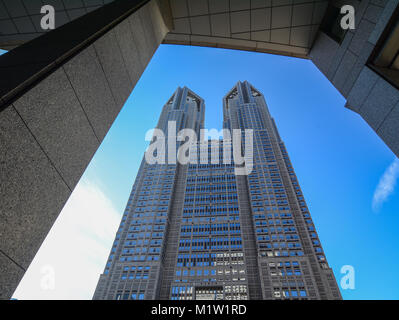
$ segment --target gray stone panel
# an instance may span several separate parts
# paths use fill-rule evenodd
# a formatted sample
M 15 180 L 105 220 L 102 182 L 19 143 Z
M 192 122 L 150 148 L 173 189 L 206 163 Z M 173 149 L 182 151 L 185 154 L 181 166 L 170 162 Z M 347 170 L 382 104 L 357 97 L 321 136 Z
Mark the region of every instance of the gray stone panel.
M 374 5 L 382 6 L 382 7 L 386 5 L 390 0 L 369 0 L 371 4 L 376 4 Z M 397 1 L 399 0 L 395 0 L 393 1 Z
M 124 104 L 131 92 L 132 88 L 131 80 L 127 71 L 126 64 L 123 58 L 117 39 L 115 29 L 102 37 L 93 44 L 109 84 L 118 108 L 120 109 Z
M 159 43 L 160 42 L 157 42 L 154 30 L 153 23 L 151 19 L 150 10 L 150 5 L 152 4 L 147 4 L 139 11 L 135 14 L 132 16 L 138 16 L 145 35 L 145 40 L 147 44 L 147 49 L 149 50 L 147 53 L 147 63 L 148 63 L 158 47 Z M 136 26 L 132 24 L 131 26 L 135 28 L 136 28 Z
M 360 108 L 363 104 L 367 96 L 372 88 L 373 88 L 379 77 L 376 73 L 367 67 L 364 67 L 361 72 L 350 92 L 347 99 L 347 107 L 354 111 L 358 112 Z
M 379 78 L 377 82 L 371 91 L 362 107 L 360 108 L 359 113 L 369 124 L 376 132 L 384 120 L 399 100 L 399 91 L 383 79 Z
M 25 271 L 24 269 L 17 265 L 0 251 L 0 269 L 2 273 L 2 277 L 0 277 L 0 300 L 9 299 L 12 295 L 15 289 L 15 283 L 19 283 Z
M 88 163 L 98 147 L 99 142 L 75 93 L 63 69 L 59 69 L 52 74 L 17 100 L 14 105 L 36 139 L 68 185 L 70 189 L 73 189 L 83 173 Z
M 137 47 L 139 51 L 138 52 L 140 57 L 141 65 L 146 66 L 150 60 L 150 59 L 152 55 L 151 50 L 147 44 L 147 40 L 144 33 L 144 29 L 142 25 L 140 17 L 136 14 L 130 16 L 127 20 L 129 21 L 131 31 L 135 40 L 136 46 Z
M 364 47 L 363 47 L 361 55 L 356 58 L 356 62 L 349 74 L 342 89 L 343 95 L 347 97 L 355 82 L 359 76 L 360 73 L 364 67 L 371 53 L 375 46 L 368 42 L 367 41 Z
M 360 73 L 364 67 L 364 63 L 361 62 L 357 59 L 355 63 L 350 71 L 347 76 L 345 82 L 341 88 L 341 92 L 343 96 L 347 97 L 354 84 L 358 77 L 359 77 Z
M 377 132 L 378 134 L 393 152 L 399 157 L 399 102 L 388 115 L 384 121 L 381 125 Z
M 332 81 L 336 88 L 342 93 L 343 87 L 348 76 L 348 71 L 352 70 L 352 69 L 356 62 L 356 58 L 357 58 L 351 51 L 347 50 Z
M 358 56 L 360 55 L 364 46 L 375 26 L 376 25 L 364 19 L 360 22 L 360 23 L 358 28 L 356 30 L 352 40 L 350 44 L 349 48 L 352 52 Z
M 116 27 L 115 32 L 123 57 L 126 62 L 127 71 L 128 71 L 131 82 L 133 86 L 136 84 L 144 70 L 144 67 L 141 62 L 138 48 L 130 28 L 130 23 L 126 20 L 120 24 Z
M 27 269 L 30 263 L 66 201 L 71 191 L 61 177 L 28 129 L 23 121 L 12 106 L 0 113 L 0 148 L 1 152 L 0 173 L 0 222 L 0 250 L 6 254 L 24 268 Z M 15 289 L 17 283 L 13 283 Z
M 328 70 L 339 47 L 338 43 L 333 40 L 329 37 L 323 33 L 319 33 L 316 41 L 309 55 L 318 68 L 325 74 L 327 74 Z
M 171 17 L 171 13 L 169 3 L 162 1 L 158 1 L 159 6 L 155 2 L 151 1 L 148 5 L 154 32 L 156 43 L 159 44 L 162 42 L 166 35 L 169 31 L 169 27 L 172 28 L 173 26 L 173 22 Z
M 162 19 L 161 12 L 155 2 L 150 2 L 143 7 L 140 11 L 134 14 L 118 25 L 115 29 L 115 33 L 121 53 L 123 57 L 131 82 L 132 87 L 134 87 L 159 45 L 163 40 L 168 31 L 166 26 Z
M 153 25 L 151 19 L 149 4 L 147 4 L 136 14 L 131 17 L 137 16 L 136 22 L 138 25 L 133 24 L 134 20 L 131 20 L 131 27 L 135 28 L 141 27 L 145 35 L 146 35 L 144 39 L 147 45 L 146 47 L 147 49 L 145 57 L 146 59 L 146 63 L 150 62 L 153 55 L 158 47 L 159 43 L 157 42 L 155 34 Z
M 347 32 L 343 41 L 339 44 L 322 32 L 317 39 L 310 53 L 310 56 L 317 67 L 321 70 L 344 97 L 348 97 L 351 93 L 352 89 L 356 84 L 358 78 L 376 44 L 369 40 L 375 32 L 378 27 L 376 23 L 381 25 L 380 21 L 387 10 L 390 12 L 388 16 L 392 16 L 392 9 L 388 10 L 388 0 L 384 2 L 382 1 L 352 1 L 348 4 L 354 5 L 356 9 L 356 28 Z M 348 101 L 347 107 L 353 110 L 358 110 L 361 105 L 356 104 L 352 101 Z M 352 94 L 351 99 L 360 92 L 367 96 L 368 92 L 363 89 L 356 89 Z M 333 45 L 337 46 L 336 50 Z
M 383 1 L 377 1 L 377 5 L 385 6 L 381 14 L 380 15 L 375 27 L 368 40 L 370 42 L 374 44 L 377 44 L 377 42 L 382 33 L 391 17 L 393 12 L 399 3 L 399 0 L 385 0 Z
M 371 4 L 367 7 L 367 8 L 364 14 L 364 18 L 371 22 L 376 23 L 378 22 L 380 17 L 383 10 L 383 8 L 379 6 Z
M 364 0 L 366 1 L 360 1 L 359 5 L 353 4 L 355 8 L 355 26 L 356 30 L 358 28 L 361 21 L 367 8 L 369 4 L 369 0 Z M 354 0 L 356 1 L 358 0 Z
M 81 104 L 96 135 L 101 142 L 119 111 L 116 105 L 107 81 L 99 61 L 93 47 L 90 46 L 63 66 L 66 73 Z
M 354 4 L 356 9 L 356 28 L 347 33 L 342 43 L 338 44 L 323 33 L 319 35 L 309 55 L 316 65 L 320 69 L 347 100 L 346 107 L 360 114 L 383 139 L 387 139 L 386 143 L 390 146 L 394 146 L 394 134 L 395 127 L 394 122 L 390 120 L 392 109 L 399 99 L 397 88 L 394 88 L 377 74 L 366 66 L 370 55 L 373 51 L 378 40 L 391 17 L 394 10 L 399 3 L 399 0 L 370 0 L 347 4 Z M 379 132 L 379 127 L 384 127 L 383 135 Z M 334 43 L 339 47 L 334 50 Z
M 327 74 L 327 78 L 331 80 L 334 76 L 340 64 L 345 53 L 346 52 L 350 42 L 351 42 L 353 36 L 353 32 L 347 32 L 343 41 L 341 45 L 337 50 L 335 55 L 330 65 Z

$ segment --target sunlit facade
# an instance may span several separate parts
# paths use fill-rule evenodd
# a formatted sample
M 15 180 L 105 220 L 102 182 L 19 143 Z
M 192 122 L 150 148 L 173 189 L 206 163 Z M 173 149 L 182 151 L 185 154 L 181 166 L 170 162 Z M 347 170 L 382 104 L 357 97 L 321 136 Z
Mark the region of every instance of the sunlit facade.
M 149 164 L 143 159 L 109 257 L 93 298 L 98 299 L 231 300 L 264 299 L 341 299 L 340 293 L 332 271 L 329 267 L 304 198 L 283 142 L 270 115 L 263 95 L 246 81 L 237 83 L 223 99 L 223 127 L 230 132 L 235 129 L 253 130 L 253 144 L 247 146 L 242 138 L 243 153 L 252 153 L 254 162 L 247 175 L 237 174 L 237 163 L 225 161 L 223 147 L 232 145 L 230 140 L 200 140 L 191 145 L 191 159 L 199 157 L 188 164 Z M 186 88 L 179 88 L 164 107 L 157 127 L 167 133 L 168 121 L 176 121 L 176 129 L 190 128 L 199 136 L 204 123 L 204 100 Z M 199 152 L 200 148 L 209 150 L 204 158 Z

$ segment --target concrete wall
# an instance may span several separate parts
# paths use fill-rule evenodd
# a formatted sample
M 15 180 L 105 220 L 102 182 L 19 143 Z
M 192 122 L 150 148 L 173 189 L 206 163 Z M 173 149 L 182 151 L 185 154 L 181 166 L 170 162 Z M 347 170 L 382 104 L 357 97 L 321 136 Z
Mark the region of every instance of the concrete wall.
M 87 13 L 97 9 L 105 4 L 115 0 L 92 0 L 70 1 L 48 0 L 44 1 L 40 0 L 0 0 L 0 48 L 9 50 L 21 44 L 31 40 L 45 33 L 39 24 L 43 15 L 39 12 L 44 4 L 53 5 L 55 12 L 55 27 L 57 28 Z
M 346 107 L 360 114 L 397 156 L 399 156 L 399 90 L 390 84 L 366 65 L 368 59 L 399 2 L 399 0 L 364 0 L 360 2 L 356 0 L 352 0 L 347 3 L 351 2 L 356 8 L 356 28 L 347 32 L 344 39 L 340 45 L 321 31 L 310 53 L 310 57 L 317 66 L 347 100 Z
M 9 299 L 61 210 L 118 113 L 134 87 L 152 56 L 168 31 L 164 23 L 156 2 L 152 1 L 133 14 L 44 79 L 0 112 L 0 148 L 1 152 L 0 173 L 0 271 L 0 299 Z
M 154 0 L 132 15 L 45 78 L 41 80 L 11 104 L 0 108 L 0 269 L 0 298 L 5 299 L 10 297 L 99 145 L 159 45 L 173 25 L 167 11 L 168 7 L 164 2 L 162 14 Z M 321 32 L 309 54 L 315 64 L 347 99 L 347 107 L 359 113 L 399 157 L 399 91 L 366 66 L 366 62 L 397 5 L 399 0 L 351 0 L 356 7 L 356 30 L 348 32 L 340 45 Z
M 170 0 L 171 9 L 174 27 L 166 37 L 163 43 L 202 46 L 253 51 L 285 55 L 303 58 L 308 58 L 308 54 L 328 4 L 328 0 L 307 0 L 287 1 L 281 0 L 277 1 L 263 0 L 210 0 L 206 1 L 190 0 Z

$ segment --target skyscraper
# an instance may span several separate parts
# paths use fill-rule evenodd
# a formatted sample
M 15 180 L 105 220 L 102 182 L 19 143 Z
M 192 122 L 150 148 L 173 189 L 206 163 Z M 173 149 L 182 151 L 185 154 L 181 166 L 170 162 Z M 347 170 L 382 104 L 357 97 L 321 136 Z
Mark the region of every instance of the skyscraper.
M 270 115 L 263 95 L 245 80 L 236 84 L 223 99 L 223 128 L 229 132 L 236 130 L 253 130 L 253 144 L 243 147 L 245 153 L 249 152 L 253 155 L 251 168 L 246 175 L 236 174 L 237 163 L 224 161 L 224 148 L 232 144 L 230 139 L 208 141 L 200 140 L 190 145 L 191 159 L 197 159 L 185 164 L 178 163 L 150 164 L 144 157 L 130 196 L 104 271 L 101 275 L 93 299 L 170 299 L 174 300 L 209 299 L 341 299 L 340 293 L 332 271 L 329 267 L 293 168 L 274 121 Z M 176 122 L 176 131 L 186 128 L 192 129 L 200 137 L 204 124 L 204 100 L 186 87 L 177 90 L 163 108 L 157 128 L 166 133 L 165 140 L 176 139 L 168 130 L 170 121 Z M 208 149 L 204 156 L 191 151 Z M 168 150 L 165 158 L 176 154 L 176 150 Z M 177 148 L 185 142 L 179 141 Z

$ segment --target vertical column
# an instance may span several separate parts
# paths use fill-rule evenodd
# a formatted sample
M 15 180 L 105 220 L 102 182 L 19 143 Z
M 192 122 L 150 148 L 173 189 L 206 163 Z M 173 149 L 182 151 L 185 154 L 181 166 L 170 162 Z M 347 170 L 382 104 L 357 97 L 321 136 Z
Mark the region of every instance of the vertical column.
M 0 222 L 0 299 L 9 299 L 58 215 L 118 113 L 168 30 L 156 1 L 117 0 L 21 46 L 0 57 L 0 72 L 2 76 L 0 82 Z

